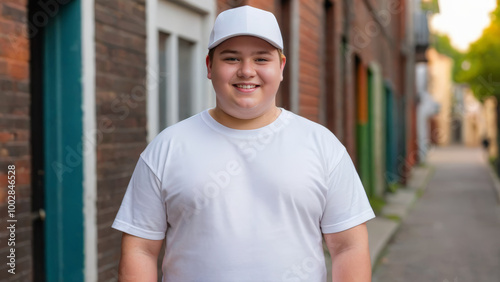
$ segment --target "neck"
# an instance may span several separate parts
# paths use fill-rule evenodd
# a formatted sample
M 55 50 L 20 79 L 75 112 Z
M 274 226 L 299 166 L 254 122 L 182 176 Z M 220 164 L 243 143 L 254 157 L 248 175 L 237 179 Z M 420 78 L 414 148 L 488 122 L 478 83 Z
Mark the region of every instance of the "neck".
M 271 110 L 267 111 L 261 115 L 254 118 L 247 119 L 243 119 L 235 117 L 225 112 L 218 107 L 209 110 L 209 114 L 218 122 L 223 125 L 230 128 L 242 130 L 248 130 L 257 129 L 268 125 L 275 121 L 278 117 L 282 110 L 274 106 Z

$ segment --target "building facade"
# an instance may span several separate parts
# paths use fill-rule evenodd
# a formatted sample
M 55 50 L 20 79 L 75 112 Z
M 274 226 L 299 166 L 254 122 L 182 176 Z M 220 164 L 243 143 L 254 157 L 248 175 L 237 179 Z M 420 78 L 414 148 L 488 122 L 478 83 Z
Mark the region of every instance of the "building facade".
M 10 165 L 15 165 L 16 176 L 15 223 L 15 274 L 8 273 L 10 266 L 4 262 L 0 267 L 0 281 L 117 281 L 121 234 L 110 228 L 140 153 L 162 129 L 213 105 L 215 98 L 205 67 L 206 47 L 211 26 L 217 14 L 226 9 L 248 4 L 275 13 L 282 29 L 287 59 L 285 74 L 277 99 L 279 105 L 329 128 L 348 149 L 370 197 L 382 197 L 388 185 L 405 181 L 409 170 L 415 161 L 415 48 L 413 28 L 413 0 L 277 0 L 273 1 L 253 0 L 96 0 L 4 1 L 0 2 L 0 86 L 2 102 L 0 109 L 0 205 L 1 209 L 0 254 L 4 258 L 10 255 L 8 219 L 10 209 L 8 179 Z
M 433 144 L 443 146 L 451 144 L 452 136 L 452 122 L 453 118 L 452 114 L 453 92 L 452 74 L 453 60 L 445 55 L 438 53 L 434 48 L 430 48 L 427 52 L 429 72 L 429 82 L 428 89 L 434 99 L 440 106 L 439 113 L 433 117 L 431 129 L 431 139 Z

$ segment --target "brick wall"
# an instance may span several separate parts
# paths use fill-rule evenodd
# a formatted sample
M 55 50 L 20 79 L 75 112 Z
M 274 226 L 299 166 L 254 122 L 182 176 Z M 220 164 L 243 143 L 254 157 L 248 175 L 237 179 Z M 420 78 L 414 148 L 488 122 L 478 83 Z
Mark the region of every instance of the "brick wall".
M 350 43 L 356 53 L 366 65 L 371 62 L 377 62 L 381 67 L 385 79 L 389 80 L 393 83 L 395 92 L 399 94 L 403 92 L 404 74 L 405 70 L 401 68 L 402 57 L 401 50 L 404 22 L 404 7 L 401 0 L 390 0 L 377 2 L 365 0 L 354 1 L 354 18 L 350 34 Z M 373 13 L 377 14 L 379 18 L 379 23 L 375 18 Z
M 217 14 L 225 10 L 236 7 L 244 5 L 252 5 L 253 7 L 253 3 L 247 3 L 250 2 L 247 0 L 217 0 Z M 250 0 L 250 1 L 251 2 L 253 1 Z
M 99 281 L 116 280 L 120 251 L 121 233 L 110 228 L 121 202 L 139 155 L 146 146 L 146 92 L 145 88 L 146 68 L 146 35 L 145 0 L 132 1 L 118 0 L 97 0 L 95 4 L 96 62 L 96 112 L 98 125 L 103 123 L 102 138 L 97 139 L 97 206 L 98 242 L 98 274 Z
M 217 14 L 225 10 L 236 7 L 246 5 L 250 5 L 254 7 L 273 12 L 276 12 L 277 6 L 274 1 L 262 0 L 217 0 Z
M 300 3 L 300 49 L 299 53 L 300 57 L 299 84 L 299 114 L 315 122 L 320 122 L 320 102 L 323 82 L 322 80 L 324 59 L 323 61 L 323 51 L 322 46 L 324 41 L 323 22 L 324 13 L 322 1 L 314 1 L 302 0 Z
M 30 180 L 31 167 L 30 148 L 30 132 L 29 53 L 29 42 L 26 35 L 27 25 L 27 1 L 1 1 L 0 6 L 0 138 L 0 261 L 0 281 L 27 281 L 31 280 L 32 261 L 31 256 L 31 242 L 32 234 L 30 214 L 31 197 Z M 10 253 L 10 248 L 7 244 L 10 234 L 7 228 L 8 210 L 8 183 L 7 173 L 9 165 L 15 165 L 15 218 L 15 247 L 15 275 L 8 273 L 7 257 Z
M 331 6 L 325 12 L 325 29 L 324 33 L 325 39 L 324 59 L 326 63 L 324 77 L 325 81 L 324 84 L 323 99 L 325 115 L 325 124 L 337 137 L 342 143 L 344 138 L 343 115 L 345 110 L 343 105 L 344 99 L 344 79 L 345 57 L 342 51 L 343 22 L 344 20 L 342 11 L 343 7 L 342 1 L 338 0 L 332 0 L 330 3 Z
M 275 3 L 275 1 L 263 0 L 248 0 L 246 1 L 247 3 L 246 4 L 268 11 L 272 12 L 276 14 L 277 13 L 279 8 Z

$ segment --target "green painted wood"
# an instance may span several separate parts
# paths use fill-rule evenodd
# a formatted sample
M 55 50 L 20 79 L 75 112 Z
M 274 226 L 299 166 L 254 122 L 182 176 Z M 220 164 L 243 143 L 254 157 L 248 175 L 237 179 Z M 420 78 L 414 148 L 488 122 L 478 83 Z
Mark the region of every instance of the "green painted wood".
M 375 133 L 374 131 L 375 127 L 374 104 L 374 87 L 373 89 L 374 77 L 372 71 L 369 70 L 367 82 L 368 82 L 368 113 L 367 134 L 368 132 L 367 141 L 367 150 L 368 155 L 367 164 L 367 170 L 369 186 L 368 187 L 370 196 L 374 196 L 375 194 L 375 158 L 373 147 L 375 143 Z
M 367 93 L 366 97 L 367 101 L 366 113 L 367 119 L 365 122 L 358 120 L 356 129 L 358 166 L 360 177 L 368 196 L 376 196 L 375 181 L 376 170 L 375 172 L 376 163 L 374 147 L 375 141 L 375 125 L 376 123 L 374 113 L 375 102 L 374 95 L 375 90 L 374 87 L 374 77 L 372 71 L 367 71 Z
M 370 93 L 372 100 L 371 110 L 372 122 L 371 132 L 373 141 L 371 148 L 373 153 L 372 163 L 373 169 L 372 173 L 373 177 L 373 184 L 374 194 L 377 196 L 382 197 L 386 189 L 385 173 L 386 169 L 386 140 L 385 142 L 386 134 L 386 129 L 385 118 L 386 110 L 385 93 L 382 74 L 380 67 L 377 63 L 372 62 L 369 67 L 371 77 L 369 81 L 370 85 Z
M 83 195 L 82 100 L 82 88 L 80 80 L 82 75 L 81 48 L 81 21 L 80 0 L 75 0 L 64 6 L 60 6 L 57 15 L 51 19 L 45 28 L 44 61 L 44 92 L 45 166 L 46 248 L 46 281 L 84 281 L 84 240 Z
M 357 166 L 360 178 L 369 197 L 373 195 L 372 178 L 370 167 L 371 159 L 372 158 L 371 147 L 372 141 L 370 131 L 370 112 L 369 93 L 368 72 L 366 67 L 362 63 L 360 59 L 356 57 L 356 93 L 357 105 L 356 134 Z
M 406 150 L 407 152 L 406 143 L 406 120 L 407 122 L 406 113 L 406 105 L 404 96 L 398 98 L 396 102 L 397 104 L 397 128 L 398 132 L 397 137 L 397 171 L 400 177 L 400 181 L 402 181 L 402 178 L 406 176 L 406 170 L 409 169 L 408 165 L 406 162 Z
M 398 149 L 397 138 L 398 134 L 397 121 L 397 116 L 395 112 L 395 102 L 394 95 L 390 86 L 387 84 L 385 85 L 386 107 L 386 173 L 385 177 L 388 184 L 397 183 L 400 178 L 398 174 L 397 167 L 397 155 Z
M 358 123 L 357 126 L 356 139 L 357 137 L 357 147 L 358 165 L 359 175 L 368 196 L 372 196 L 372 187 L 370 165 L 370 154 L 371 156 L 370 147 L 370 140 L 369 123 Z

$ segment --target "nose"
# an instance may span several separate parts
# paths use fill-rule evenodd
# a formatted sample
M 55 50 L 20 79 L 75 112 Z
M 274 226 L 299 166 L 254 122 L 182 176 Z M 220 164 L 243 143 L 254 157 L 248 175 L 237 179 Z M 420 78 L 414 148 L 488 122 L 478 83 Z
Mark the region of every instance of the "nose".
M 240 65 L 240 67 L 237 74 L 239 77 L 246 78 L 252 77 L 256 75 L 255 69 L 252 61 L 250 60 L 243 60 Z

